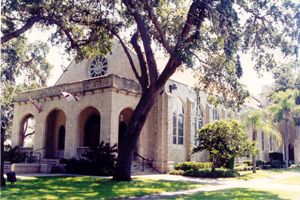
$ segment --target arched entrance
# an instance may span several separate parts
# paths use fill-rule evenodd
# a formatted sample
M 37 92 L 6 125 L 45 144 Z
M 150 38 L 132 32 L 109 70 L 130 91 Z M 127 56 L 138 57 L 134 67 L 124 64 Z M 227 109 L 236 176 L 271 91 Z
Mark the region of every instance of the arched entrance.
M 65 114 L 62 110 L 56 109 L 55 109 L 49 113 L 47 117 L 46 124 L 46 131 L 45 152 L 45 158 L 62 158 L 64 153 L 65 134 L 66 118 Z
M 36 122 L 34 117 L 32 114 L 28 114 L 22 119 L 20 124 L 19 141 L 19 147 L 32 148 L 33 148 L 34 143 L 35 131 L 35 126 Z
M 100 141 L 100 131 L 101 117 L 99 112 L 96 108 L 92 107 L 87 107 L 80 113 L 79 120 L 79 128 L 80 132 L 79 141 L 79 146 L 82 147 L 95 147 L 99 145 Z
M 290 143 L 288 147 L 289 159 L 290 161 L 294 161 L 295 160 L 294 156 L 295 158 L 294 153 L 294 145 Z
M 57 153 L 59 158 L 63 158 L 64 157 L 65 141 L 65 126 L 63 125 L 61 125 L 58 131 L 58 143 L 57 145 L 58 149 Z
M 118 146 L 120 147 L 122 144 L 122 142 L 130 120 L 133 113 L 133 109 L 129 108 L 125 108 L 120 112 L 119 119 L 119 124 L 118 141 Z M 138 143 L 135 149 L 135 152 L 138 153 Z M 136 154 L 133 155 L 133 160 L 136 160 L 137 158 Z

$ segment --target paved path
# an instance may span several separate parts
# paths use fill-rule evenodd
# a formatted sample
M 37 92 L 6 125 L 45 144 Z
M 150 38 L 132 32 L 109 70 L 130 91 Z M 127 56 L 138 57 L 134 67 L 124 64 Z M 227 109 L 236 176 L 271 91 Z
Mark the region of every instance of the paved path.
M 248 180 L 216 179 L 194 178 L 185 177 L 181 176 L 167 175 L 154 175 L 134 176 L 137 177 L 142 177 L 152 179 L 160 180 L 183 181 L 188 181 L 202 184 L 206 184 L 206 186 L 201 187 L 189 190 L 172 192 L 167 192 L 156 194 L 147 195 L 140 197 L 135 197 L 127 198 L 132 200 L 145 199 L 160 199 L 173 198 L 184 195 L 190 195 L 201 192 L 211 191 L 215 191 L 234 188 L 246 188 L 266 190 L 271 189 L 286 190 L 292 192 L 300 192 L 300 185 L 291 185 L 276 183 L 277 180 L 283 179 L 300 175 L 300 173 L 294 172 L 287 172 L 280 174 L 270 177 L 272 178 L 263 178 Z M 299 199 L 300 200 L 300 196 Z

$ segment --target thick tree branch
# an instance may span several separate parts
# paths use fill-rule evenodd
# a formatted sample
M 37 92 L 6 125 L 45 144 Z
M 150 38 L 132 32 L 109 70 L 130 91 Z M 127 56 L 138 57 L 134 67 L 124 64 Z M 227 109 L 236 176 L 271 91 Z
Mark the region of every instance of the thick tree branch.
M 137 24 L 137 27 L 141 37 L 143 44 L 144 50 L 146 57 L 148 69 L 150 80 L 150 87 L 153 86 L 158 78 L 158 71 L 156 62 L 155 58 L 154 53 L 151 46 L 151 39 L 146 26 L 145 22 L 140 14 L 135 8 L 134 10 L 134 5 L 132 1 L 130 0 L 123 0 L 123 2 L 134 18 Z
M 34 134 L 36 132 L 34 131 L 31 132 L 24 135 L 24 139 L 29 136 Z
M 157 39 L 163 46 L 167 51 L 170 55 L 171 54 L 173 53 L 173 49 L 171 47 L 169 42 L 167 41 L 166 36 L 164 32 L 161 28 L 161 26 L 155 14 L 154 13 L 153 7 L 150 5 L 150 1 L 149 0 L 145 2 L 145 7 L 148 13 L 149 17 L 152 22 L 158 33 Z
M 194 24 L 195 18 L 194 20 L 194 16 L 197 16 L 197 10 L 201 9 L 202 10 L 206 9 L 204 3 L 200 0 L 195 0 L 197 1 L 193 1 L 192 5 L 191 5 L 187 15 L 187 19 L 177 42 L 173 53 L 170 57 L 166 66 L 162 72 L 157 82 L 157 87 L 162 87 L 171 76 L 182 63 L 180 56 L 182 49 L 185 45 L 187 45 L 185 42 L 186 40 L 189 36 L 191 32 L 192 28 L 191 24 Z M 202 27 L 198 27 L 199 29 Z
M 142 51 L 141 48 L 138 43 L 138 32 L 137 32 L 132 36 L 131 41 L 130 41 L 136 53 L 140 64 L 141 74 L 142 87 L 144 91 L 149 85 L 149 82 L 147 70 L 147 64 L 146 62 Z
M 34 16 L 30 18 L 29 18 L 25 24 L 20 28 L 16 30 L 6 34 L 1 37 L 1 44 L 3 44 L 14 38 L 18 37 L 25 32 L 31 28 L 32 28 L 33 25 L 41 20 L 41 17 L 39 16 Z

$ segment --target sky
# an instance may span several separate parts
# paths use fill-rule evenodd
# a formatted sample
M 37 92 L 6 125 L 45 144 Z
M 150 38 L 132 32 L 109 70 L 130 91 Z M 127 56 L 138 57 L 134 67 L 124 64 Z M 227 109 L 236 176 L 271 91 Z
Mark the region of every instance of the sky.
M 245 84 L 250 93 L 251 94 L 256 96 L 261 93 L 261 89 L 267 85 L 271 85 L 273 82 L 272 75 L 269 73 L 264 73 L 262 77 L 258 77 L 257 73 L 253 69 L 254 64 L 251 60 L 250 56 L 246 55 L 241 55 L 241 64 L 243 68 L 243 75 L 241 79 L 240 78 L 241 83 Z M 49 79 L 47 82 L 48 86 L 54 85 L 57 80 L 63 72 L 63 68 L 65 68 L 72 62 L 68 58 L 68 54 L 64 55 L 64 51 L 60 48 L 52 45 L 48 42 L 50 49 L 49 54 L 48 52 L 47 58 L 48 62 L 55 67 L 51 70 Z M 40 40 L 46 42 L 50 35 L 52 31 L 42 31 L 39 29 L 34 28 L 26 34 L 28 36 L 29 42 L 33 42 L 36 40 Z M 180 72 L 177 77 L 178 78 L 186 79 L 183 75 L 180 78 Z

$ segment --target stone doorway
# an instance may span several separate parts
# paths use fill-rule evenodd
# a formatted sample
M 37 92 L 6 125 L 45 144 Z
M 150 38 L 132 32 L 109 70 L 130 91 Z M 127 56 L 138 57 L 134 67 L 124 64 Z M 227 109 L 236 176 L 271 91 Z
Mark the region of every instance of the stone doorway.
M 126 132 L 129 122 L 133 113 L 133 109 L 129 108 L 125 108 L 120 112 L 119 119 L 119 124 L 118 141 L 118 145 L 121 145 L 121 141 L 123 140 L 125 132 Z M 137 160 L 138 158 L 138 156 L 134 152 L 139 153 L 139 145 L 138 143 L 134 151 L 133 160 Z
M 100 140 L 101 118 L 100 113 L 96 108 L 92 107 L 87 107 L 80 113 L 79 120 L 79 147 L 87 147 L 85 148 L 91 147 L 95 147 L 99 145 L 100 141 Z
M 294 145 L 290 143 L 288 147 L 289 159 L 289 161 L 294 161 L 295 159 L 295 158 L 294 154 L 295 156 L 294 151 Z
M 49 113 L 46 120 L 46 127 L 45 148 L 45 158 L 50 159 L 54 159 L 62 157 L 64 153 L 64 148 L 65 138 L 64 140 L 65 135 L 66 117 L 64 112 L 63 111 L 58 109 L 55 109 Z

